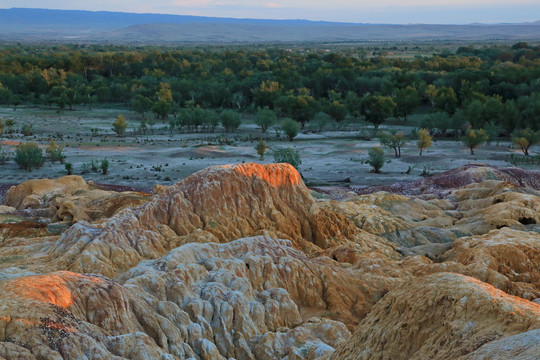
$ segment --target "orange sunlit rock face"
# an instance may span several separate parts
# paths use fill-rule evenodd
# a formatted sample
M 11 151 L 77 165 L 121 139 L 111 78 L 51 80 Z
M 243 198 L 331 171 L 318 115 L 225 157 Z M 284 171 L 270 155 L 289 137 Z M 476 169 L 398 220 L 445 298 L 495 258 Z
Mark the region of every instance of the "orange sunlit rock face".
M 50 303 L 63 308 L 67 308 L 73 305 L 75 296 L 73 289 L 73 284 L 69 284 L 68 277 L 83 278 L 92 282 L 99 282 L 101 280 L 74 273 L 66 272 L 60 272 L 45 275 L 31 276 L 16 279 L 8 283 L 5 290 L 15 293 L 17 296 L 42 302 Z
M 231 168 L 236 172 L 247 177 L 257 177 L 264 181 L 271 186 L 275 187 L 296 185 L 301 182 L 301 175 L 289 164 L 281 163 L 283 164 L 274 164 L 264 165 L 253 163 L 248 164 L 228 165 L 222 166 L 225 168 Z

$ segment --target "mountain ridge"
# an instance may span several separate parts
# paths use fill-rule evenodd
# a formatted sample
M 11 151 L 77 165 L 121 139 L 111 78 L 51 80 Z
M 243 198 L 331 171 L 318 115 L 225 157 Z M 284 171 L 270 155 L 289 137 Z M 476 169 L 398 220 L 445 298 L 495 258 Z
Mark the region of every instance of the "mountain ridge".
M 511 24 L 481 24 L 477 23 L 464 25 L 426 24 L 380 24 L 314 21 L 301 19 L 290 20 L 254 19 L 207 17 L 186 15 L 146 14 L 98 11 L 35 9 L 29 8 L 0 9 L 0 41 L 43 41 L 102 42 L 148 44 L 171 43 L 243 43 L 298 42 L 376 41 L 455 40 L 540 40 L 540 22 Z

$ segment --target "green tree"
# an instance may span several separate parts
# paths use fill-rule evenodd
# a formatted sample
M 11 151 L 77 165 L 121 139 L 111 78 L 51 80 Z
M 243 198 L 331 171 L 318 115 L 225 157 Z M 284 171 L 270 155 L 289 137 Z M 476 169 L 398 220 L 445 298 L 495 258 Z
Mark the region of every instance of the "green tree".
M 120 137 L 123 137 L 126 129 L 127 128 L 127 124 L 124 116 L 122 115 L 118 115 L 115 121 L 113 122 L 112 126 L 113 131 Z
M 383 146 L 387 146 L 395 151 L 395 157 L 398 158 L 401 156 L 401 147 L 405 145 L 407 141 L 406 135 L 402 132 L 398 132 L 394 131 L 390 133 L 386 131 L 382 131 L 377 134 L 379 138 L 380 144 Z
M 325 112 L 329 115 L 337 122 L 344 120 L 348 112 L 347 106 L 339 101 L 338 100 L 334 100 L 329 103 L 328 104 L 325 108 Z
M 255 117 L 255 120 L 256 124 L 260 126 L 263 133 L 265 133 L 268 128 L 276 123 L 277 119 L 275 112 L 272 110 L 267 106 L 263 107 L 265 108 L 258 108 L 257 113 Z
M 40 168 L 43 164 L 45 160 L 42 150 L 38 146 L 35 142 L 24 143 L 20 142 L 15 151 L 15 156 L 14 160 L 19 166 L 21 168 L 31 172 L 33 168 Z
M 380 169 L 383 167 L 384 163 L 384 152 L 382 148 L 380 147 L 372 147 L 368 152 L 369 159 L 368 159 L 367 163 L 373 167 L 373 172 L 378 173 L 380 173 Z
M 362 114 L 365 118 L 365 120 L 373 124 L 375 131 L 384 122 L 386 118 L 391 116 L 394 112 L 396 105 L 392 98 L 388 96 L 370 95 L 371 96 L 364 97 L 362 101 L 362 108 L 361 110 Z
M 241 116 L 237 112 L 230 110 L 226 110 L 221 113 L 220 118 L 221 123 L 223 127 L 224 127 L 226 132 L 233 132 L 240 126 L 241 122 Z
M 483 129 L 469 129 L 466 134 L 466 135 L 461 138 L 461 141 L 470 149 L 471 155 L 474 155 L 474 149 L 488 140 L 489 136 Z
M 434 100 L 436 108 L 442 111 L 449 113 L 450 115 L 454 114 L 457 108 L 458 101 L 457 97 L 453 88 L 449 87 L 443 87 L 438 89 L 438 93 Z
M 257 89 L 253 90 L 253 95 L 255 104 L 260 107 L 269 107 L 271 110 L 275 106 L 277 99 L 281 96 L 283 88 L 281 84 L 276 81 L 264 80 Z
M 425 95 L 432 107 L 433 108 L 435 108 L 435 100 L 438 94 L 438 89 L 432 84 L 431 84 L 427 86 L 425 91 Z
M 309 94 L 307 89 L 299 89 L 298 95 L 290 94 L 279 98 L 278 101 L 280 107 L 283 112 L 293 119 L 299 122 L 303 129 L 306 122 L 312 119 L 319 110 L 319 103 Z
M 158 100 L 152 105 L 152 110 L 157 117 L 166 120 L 171 111 L 173 99 L 170 85 L 167 83 L 161 83 L 160 88 L 156 95 Z
M 402 118 L 406 123 L 407 119 L 407 116 L 414 113 L 420 103 L 420 98 L 416 89 L 411 86 L 407 86 L 406 88 L 402 89 L 396 89 L 394 92 L 394 100 L 396 104 L 395 111 L 395 115 L 397 119 Z
M 356 93 L 352 91 L 350 91 L 346 93 L 346 95 L 344 101 L 347 107 L 348 113 L 355 119 L 357 119 L 361 114 L 362 102 L 362 98 L 358 97 Z
M 521 130 L 516 130 L 512 135 L 512 142 L 517 146 L 519 146 L 523 153 L 528 156 L 529 154 L 529 148 L 534 145 L 540 142 L 540 131 L 535 132 L 528 128 Z
M 299 131 L 299 126 L 297 122 L 289 118 L 287 118 L 282 121 L 281 128 L 290 141 L 292 142 L 294 138 L 298 135 Z
M 417 144 L 419 151 L 419 155 L 421 156 L 424 149 L 431 146 L 432 144 L 432 138 L 429 133 L 429 129 L 421 129 L 417 131 L 418 141 L 417 139 Z
M 136 94 L 131 103 L 131 105 L 134 111 L 135 111 L 141 115 L 144 120 L 145 117 L 145 113 L 151 110 L 152 108 L 152 101 L 148 98 L 140 94 Z

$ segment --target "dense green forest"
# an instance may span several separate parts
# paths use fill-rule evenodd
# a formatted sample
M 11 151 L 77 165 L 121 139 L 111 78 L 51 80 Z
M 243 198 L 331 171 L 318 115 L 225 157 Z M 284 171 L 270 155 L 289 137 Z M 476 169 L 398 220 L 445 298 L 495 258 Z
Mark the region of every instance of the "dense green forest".
M 224 118 L 234 130 L 237 120 L 230 111 L 217 115 L 224 110 L 254 113 L 264 131 L 276 116 L 291 118 L 302 124 L 324 117 L 338 121 L 362 119 L 377 127 L 389 119 L 405 123 L 408 116 L 421 111 L 434 114 L 426 117 L 422 126 L 433 130 L 440 136 L 458 135 L 467 128 L 496 128 L 507 135 L 518 129 L 540 130 L 540 47 L 521 42 L 511 45 L 462 46 L 455 51 L 445 50 L 435 54 L 410 56 L 394 56 L 398 46 L 387 48 L 352 46 L 329 50 L 314 47 L 294 50 L 283 48 L 204 48 L 138 47 L 94 45 L 5 45 L 0 48 L 0 104 L 13 106 L 32 105 L 55 108 L 61 111 L 110 103 L 118 103 L 137 112 L 150 122 L 161 119 L 182 130 L 197 131 L 212 131 Z

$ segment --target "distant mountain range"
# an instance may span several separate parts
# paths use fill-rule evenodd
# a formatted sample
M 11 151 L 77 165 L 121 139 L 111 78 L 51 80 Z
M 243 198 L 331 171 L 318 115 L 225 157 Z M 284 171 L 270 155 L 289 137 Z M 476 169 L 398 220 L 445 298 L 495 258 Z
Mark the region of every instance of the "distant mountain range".
M 540 22 L 515 24 L 430 25 L 424 24 L 399 25 L 385 24 L 365 24 L 309 21 L 305 20 L 270 20 L 223 18 L 157 14 L 137 14 L 131 13 L 13 8 L 0 10 L 0 41 L 98 42 L 143 44 L 190 43 L 248 43 L 291 42 L 329 42 L 391 40 L 540 40 Z

